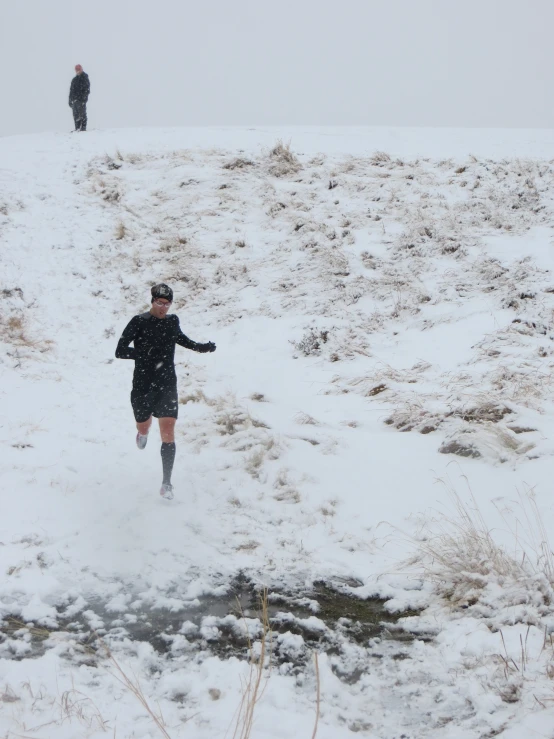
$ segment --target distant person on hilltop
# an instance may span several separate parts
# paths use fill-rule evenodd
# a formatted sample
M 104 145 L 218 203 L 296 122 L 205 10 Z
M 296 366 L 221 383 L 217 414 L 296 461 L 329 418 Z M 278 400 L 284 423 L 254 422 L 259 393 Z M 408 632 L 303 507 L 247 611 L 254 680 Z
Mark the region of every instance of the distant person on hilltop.
M 116 358 L 135 360 L 131 398 L 131 402 L 137 429 L 136 444 L 139 449 L 145 449 L 153 415 L 158 418 L 162 442 L 161 451 L 163 478 L 160 495 L 168 500 L 174 498 L 171 477 L 176 451 L 174 432 L 178 411 L 177 381 L 174 362 L 175 344 L 203 353 L 216 351 L 215 343 L 196 343 L 182 333 L 177 315 L 167 315 L 173 300 L 173 290 L 164 283 L 151 287 L 151 311 L 134 316 L 124 330 L 116 349 Z M 129 346 L 132 341 L 135 347 Z
M 81 64 L 75 65 L 75 76 L 71 82 L 69 96 L 69 106 L 72 108 L 75 126 L 75 131 L 86 131 L 87 121 L 87 113 L 86 106 L 90 92 L 90 83 L 88 75 L 84 72 Z

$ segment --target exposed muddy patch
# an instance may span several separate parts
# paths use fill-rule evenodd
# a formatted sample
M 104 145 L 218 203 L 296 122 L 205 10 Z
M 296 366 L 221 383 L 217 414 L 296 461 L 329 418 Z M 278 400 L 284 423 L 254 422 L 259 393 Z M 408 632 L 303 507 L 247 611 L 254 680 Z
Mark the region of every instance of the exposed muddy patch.
M 250 641 L 255 640 L 261 625 L 261 591 L 245 578 L 240 576 L 233 581 L 224 595 L 200 597 L 177 610 L 137 607 L 120 614 L 109 611 L 105 603 L 90 598 L 86 607 L 70 620 L 60 613 L 56 624 L 23 623 L 16 616 L 6 616 L 0 623 L 0 656 L 16 659 L 40 656 L 54 643 L 65 640 L 76 644 L 81 660 L 93 661 L 99 637 L 109 642 L 148 642 L 159 653 L 169 658 L 185 653 L 205 651 L 224 657 L 246 655 Z M 389 653 L 396 659 L 405 658 L 402 646 L 416 637 L 402 627 L 402 618 L 418 615 L 417 611 L 391 613 L 386 608 L 386 601 L 379 598 L 359 598 L 353 591 L 361 584 L 356 582 L 332 583 L 319 581 L 311 589 L 301 592 L 272 592 L 267 594 L 267 608 L 271 630 L 272 649 L 277 663 L 288 663 L 292 668 L 300 667 L 309 659 L 314 647 L 331 655 L 341 655 L 348 645 L 364 648 L 373 640 L 389 642 Z M 417 639 L 429 640 L 433 636 L 417 633 Z

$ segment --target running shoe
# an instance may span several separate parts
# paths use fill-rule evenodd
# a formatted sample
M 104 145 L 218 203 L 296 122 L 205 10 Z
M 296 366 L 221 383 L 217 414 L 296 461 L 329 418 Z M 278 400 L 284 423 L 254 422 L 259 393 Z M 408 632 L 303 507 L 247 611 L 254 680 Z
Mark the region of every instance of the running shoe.
M 160 490 L 160 494 L 164 499 L 171 500 L 174 498 L 173 485 L 169 483 L 163 483 Z
M 146 446 L 148 437 L 148 435 L 143 435 L 138 432 L 136 438 L 136 444 L 139 450 L 143 450 Z

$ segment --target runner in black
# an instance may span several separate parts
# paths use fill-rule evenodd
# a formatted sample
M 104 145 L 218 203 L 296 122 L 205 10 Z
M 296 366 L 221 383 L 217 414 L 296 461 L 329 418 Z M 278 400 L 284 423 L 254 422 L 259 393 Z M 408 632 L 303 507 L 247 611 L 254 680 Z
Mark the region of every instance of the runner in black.
M 153 416 L 159 419 L 160 432 L 162 440 L 161 452 L 163 469 L 163 482 L 159 494 L 168 499 L 174 498 L 171 477 L 175 455 L 174 429 L 178 413 L 177 381 L 174 362 L 175 344 L 202 353 L 216 351 L 215 343 L 197 343 L 188 338 L 180 329 L 179 318 L 175 315 L 167 315 L 173 299 L 173 293 L 170 287 L 162 283 L 151 288 L 151 311 L 135 316 L 127 325 L 118 343 L 115 354 L 117 358 L 135 360 L 131 401 L 138 431 L 136 441 L 139 450 L 145 448 Z M 135 347 L 129 347 L 132 341 Z

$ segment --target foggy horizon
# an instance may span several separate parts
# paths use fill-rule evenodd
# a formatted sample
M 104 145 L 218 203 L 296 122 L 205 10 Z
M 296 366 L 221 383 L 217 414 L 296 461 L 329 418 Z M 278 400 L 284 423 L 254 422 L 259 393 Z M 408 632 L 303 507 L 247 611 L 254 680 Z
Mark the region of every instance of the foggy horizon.
M 121 0 L 113 5 L 101 0 L 91 7 L 58 0 L 48 6 L 37 0 L 18 5 L 0 0 L 3 22 L 0 37 L 3 100 L 0 135 L 73 130 L 68 93 L 76 62 L 90 75 L 89 128 L 204 126 L 341 126 L 529 128 L 554 128 L 554 103 L 549 89 L 554 57 L 549 37 L 554 8 L 544 0 L 490 0 L 485 4 L 473 0 L 453 7 L 437 0 L 421 0 L 416 5 L 402 0 L 347 0 L 338 8 L 328 0 L 304 0 L 264 6 L 250 0 L 240 0 L 232 7 L 220 2 L 192 3 L 163 0 L 154 7 L 144 0 Z

